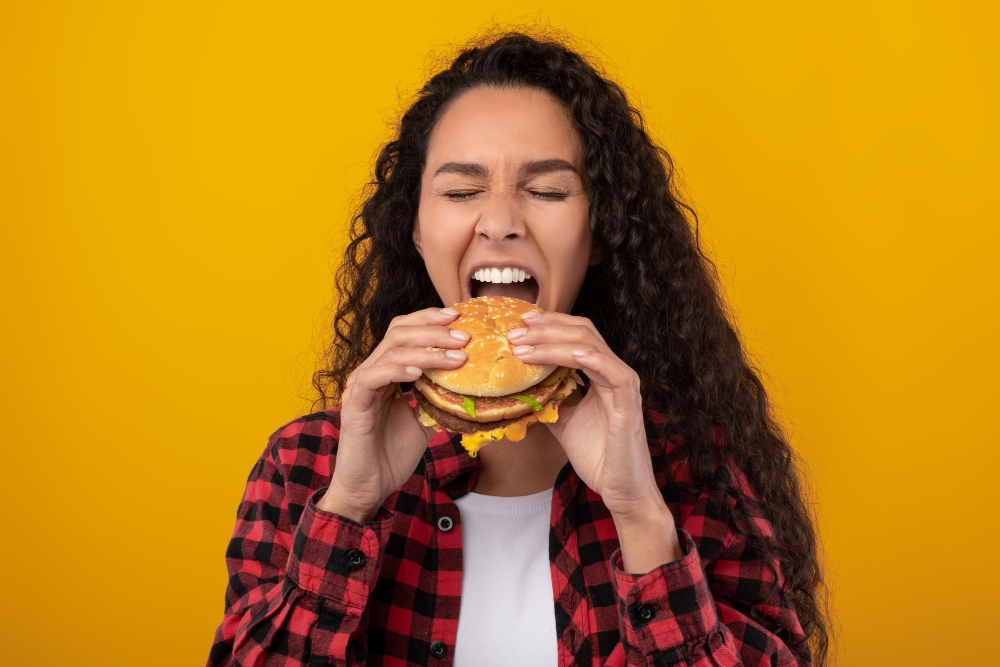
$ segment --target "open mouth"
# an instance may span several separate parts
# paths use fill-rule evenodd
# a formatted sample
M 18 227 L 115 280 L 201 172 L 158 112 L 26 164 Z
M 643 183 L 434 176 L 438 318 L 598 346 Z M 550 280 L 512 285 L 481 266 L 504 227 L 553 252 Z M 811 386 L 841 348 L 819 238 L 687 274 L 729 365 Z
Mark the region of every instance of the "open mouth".
M 501 282 L 481 281 L 474 276 L 469 279 L 468 292 L 471 298 L 482 296 L 507 296 L 524 300 L 536 305 L 541 287 L 534 277 L 527 277 L 522 281 Z

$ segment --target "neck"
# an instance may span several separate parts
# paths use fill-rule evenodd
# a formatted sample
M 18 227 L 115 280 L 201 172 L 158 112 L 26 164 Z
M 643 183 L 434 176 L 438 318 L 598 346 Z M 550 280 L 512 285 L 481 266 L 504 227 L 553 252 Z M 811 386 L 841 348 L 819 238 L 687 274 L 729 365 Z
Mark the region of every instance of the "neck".
M 481 463 L 472 491 L 486 495 L 505 496 L 517 496 L 528 495 L 552 488 L 559 472 L 568 460 L 565 451 L 545 424 L 538 422 L 530 426 L 523 440 L 512 442 L 505 438 L 487 443 L 478 452 Z M 564 405 L 575 405 L 581 398 L 578 390 L 564 400 Z

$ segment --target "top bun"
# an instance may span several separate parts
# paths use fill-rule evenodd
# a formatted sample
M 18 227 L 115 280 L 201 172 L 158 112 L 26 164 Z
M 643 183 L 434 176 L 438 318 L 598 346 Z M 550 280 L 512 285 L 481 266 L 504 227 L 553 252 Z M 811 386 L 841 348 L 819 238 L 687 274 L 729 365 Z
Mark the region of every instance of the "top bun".
M 542 365 L 527 363 L 513 355 L 506 335 L 508 331 L 523 326 L 520 316 L 526 312 L 543 310 L 536 305 L 518 298 L 503 296 L 480 296 L 451 305 L 461 314 L 447 326 L 468 332 L 472 336 L 463 349 L 468 355 L 467 361 L 460 367 L 453 369 L 427 369 L 423 372 L 431 381 L 450 391 L 473 396 L 502 396 L 523 391 L 542 381 L 556 369 L 557 365 Z

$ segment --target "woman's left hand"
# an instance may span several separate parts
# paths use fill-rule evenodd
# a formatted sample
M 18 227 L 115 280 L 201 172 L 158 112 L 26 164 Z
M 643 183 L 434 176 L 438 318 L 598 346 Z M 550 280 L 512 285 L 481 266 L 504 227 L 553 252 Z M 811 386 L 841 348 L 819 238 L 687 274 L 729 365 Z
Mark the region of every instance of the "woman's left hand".
M 591 382 L 587 395 L 574 406 L 560 405 L 558 421 L 546 425 L 564 448 L 572 466 L 584 483 L 599 494 L 617 521 L 663 515 L 666 507 L 654 477 L 644 424 L 638 374 L 614 354 L 588 318 L 551 311 L 533 311 L 521 320 L 527 325 L 520 337 L 508 338 L 517 357 L 527 363 L 560 365 L 584 370 Z M 522 351 L 522 346 L 531 346 L 530 350 Z

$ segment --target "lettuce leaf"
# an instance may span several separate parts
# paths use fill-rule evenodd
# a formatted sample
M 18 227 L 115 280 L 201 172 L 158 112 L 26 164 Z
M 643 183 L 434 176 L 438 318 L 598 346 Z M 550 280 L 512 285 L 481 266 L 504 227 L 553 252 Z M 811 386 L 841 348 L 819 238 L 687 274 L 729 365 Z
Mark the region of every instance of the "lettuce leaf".
M 471 396 L 462 395 L 463 401 L 463 408 L 469 413 L 471 417 L 475 418 L 475 405 L 474 400 Z
M 514 395 L 510 395 L 514 398 L 517 398 L 528 404 L 532 407 L 534 411 L 538 411 L 543 409 L 543 406 L 536 401 L 535 399 L 527 395 L 521 394 L 516 394 Z

